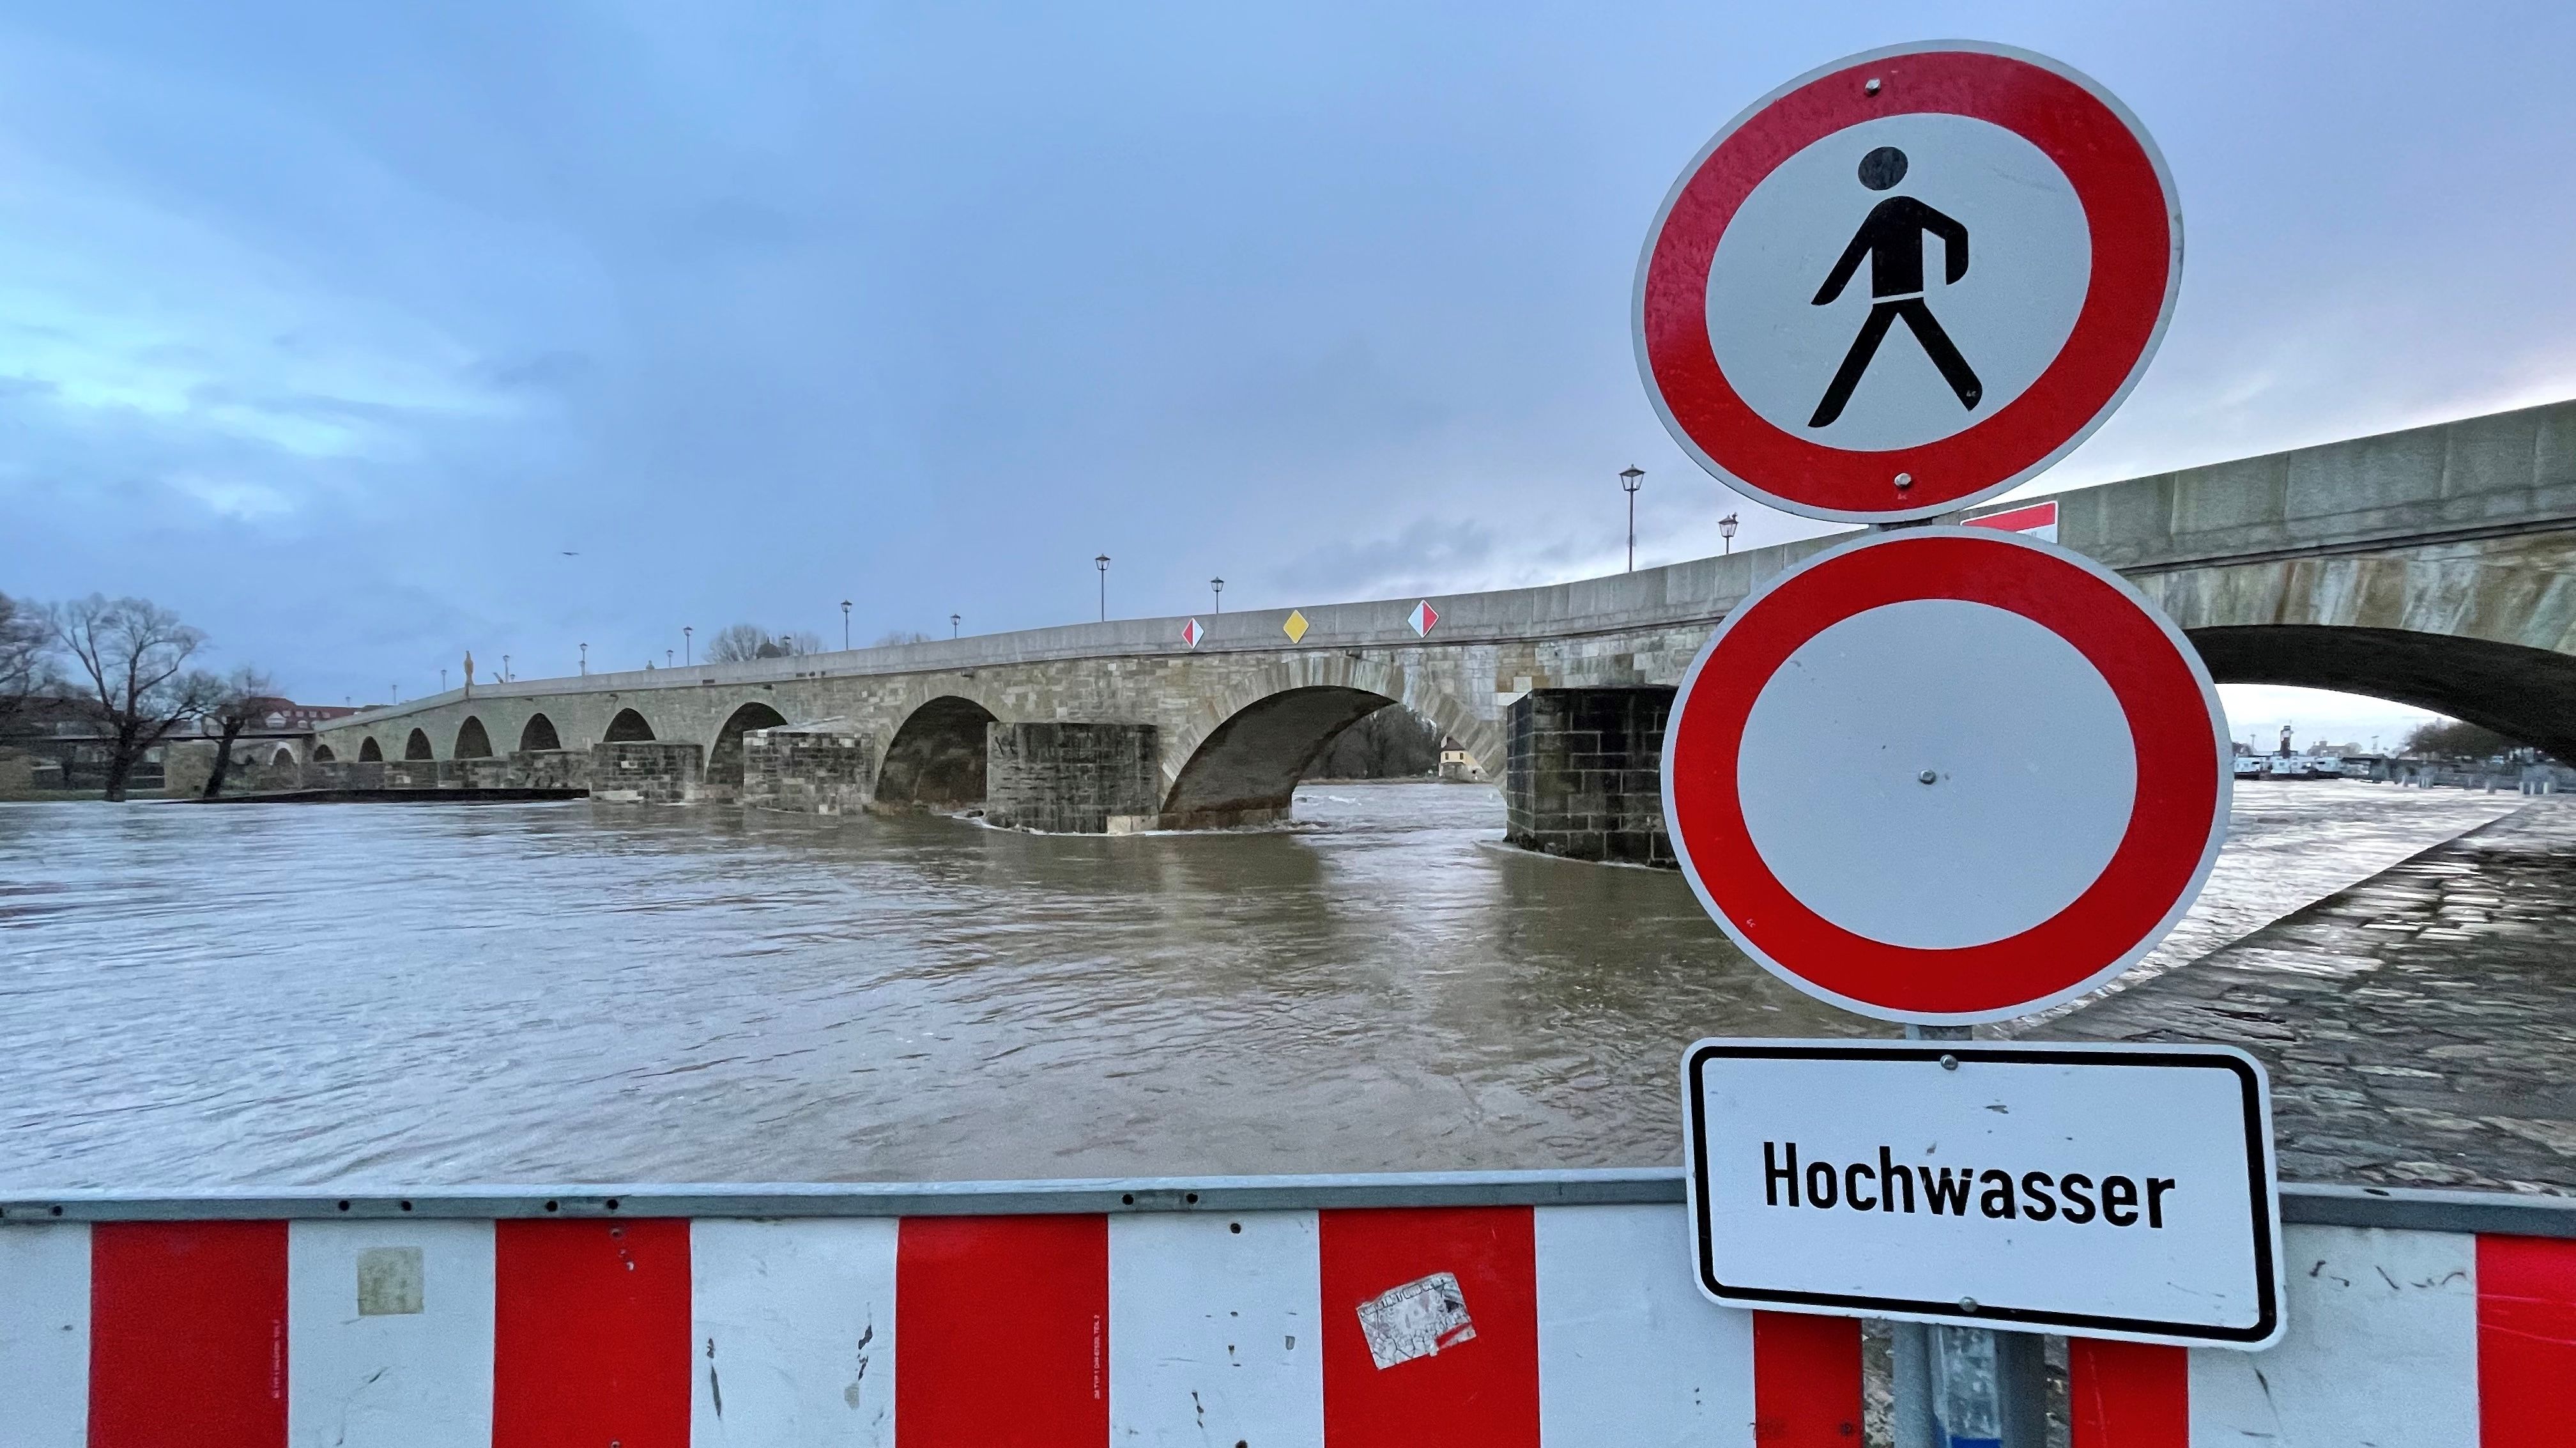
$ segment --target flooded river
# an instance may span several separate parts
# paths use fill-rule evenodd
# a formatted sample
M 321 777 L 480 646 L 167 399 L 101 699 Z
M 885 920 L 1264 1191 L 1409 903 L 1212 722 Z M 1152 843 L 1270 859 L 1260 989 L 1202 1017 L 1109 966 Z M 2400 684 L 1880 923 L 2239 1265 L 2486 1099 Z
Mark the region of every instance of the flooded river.
M 1501 847 L 1500 798 L 1485 786 L 1394 784 L 1304 788 L 1295 830 L 1215 836 L 1031 837 L 938 818 L 836 820 L 613 806 L 0 805 L 0 1188 L 966 1178 L 1644 1164 L 1677 1158 L 1675 1063 L 1697 1034 L 1883 1034 L 1889 1029 L 1805 1000 L 1738 956 L 1672 874 L 1535 859 Z M 2342 784 L 2240 786 L 2234 832 L 2209 893 L 2160 963 L 2168 967 L 2513 808 L 2516 797 Z

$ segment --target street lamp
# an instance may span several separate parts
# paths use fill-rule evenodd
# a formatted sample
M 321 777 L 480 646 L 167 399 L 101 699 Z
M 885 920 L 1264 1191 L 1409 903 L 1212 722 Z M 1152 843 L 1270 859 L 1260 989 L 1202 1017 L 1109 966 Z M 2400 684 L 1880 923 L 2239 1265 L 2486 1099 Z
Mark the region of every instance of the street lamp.
M 850 647 L 850 611 L 853 604 L 848 600 L 844 600 L 839 604 L 844 616 L 844 648 L 847 652 Z
M 442 667 L 440 671 L 441 681 L 441 693 L 445 692 L 447 687 L 447 682 L 448 670 Z
M 1645 475 L 1644 471 L 1632 465 L 1619 474 L 1622 486 L 1628 497 L 1628 571 L 1634 572 L 1635 528 L 1635 496 Z
M 952 628 L 952 639 L 958 638 L 963 616 L 953 612 L 951 616 Z
M 504 659 L 504 682 L 510 682 L 513 677 L 510 664 L 511 656 L 505 652 Z
M 1211 587 L 1215 597 L 1215 613 L 1222 614 L 1222 592 L 1225 582 L 1221 577 L 1211 578 Z
M 693 664 L 693 626 L 684 626 L 684 655 L 690 657 Z
M 669 667 L 673 661 L 674 652 L 666 648 L 665 652 L 666 658 L 665 666 Z
M 1739 524 L 1737 515 L 1731 513 L 1720 520 L 1718 525 L 1724 544 L 1724 552 L 1731 555 L 1731 541 L 1738 530 Z
M 1105 606 L 1105 579 L 1107 570 L 1112 560 L 1106 553 L 1096 556 L 1095 565 L 1100 577 L 1100 620 L 1105 622 L 1106 613 Z
M 580 672 L 586 676 L 587 672 L 586 641 L 579 644 L 580 654 Z

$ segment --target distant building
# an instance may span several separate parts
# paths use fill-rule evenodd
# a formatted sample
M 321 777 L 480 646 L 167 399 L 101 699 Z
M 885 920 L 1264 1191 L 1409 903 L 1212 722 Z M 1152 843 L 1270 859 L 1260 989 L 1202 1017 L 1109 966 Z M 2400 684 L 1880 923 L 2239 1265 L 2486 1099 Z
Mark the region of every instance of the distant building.
M 267 706 L 266 713 L 257 717 L 252 727 L 263 732 L 300 734 L 309 733 L 321 723 L 346 717 L 359 711 L 353 707 L 305 705 L 281 698 L 257 701 Z M 199 720 L 200 733 L 215 735 L 222 733 L 220 723 L 211 719 Z
M 1441 779 L 1456 781 L 1484 781 L 1484 771 L 1454 739 L 1444 735 L 1439 756 L 1438 774 Z

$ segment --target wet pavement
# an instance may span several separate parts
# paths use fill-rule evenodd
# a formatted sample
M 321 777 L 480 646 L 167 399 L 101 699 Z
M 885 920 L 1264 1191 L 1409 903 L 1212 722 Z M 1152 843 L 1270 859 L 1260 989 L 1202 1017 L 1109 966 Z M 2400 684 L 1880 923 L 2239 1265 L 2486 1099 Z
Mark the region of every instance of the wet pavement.
M 2576 1194 L 2576 910 L 2576 801 L 2551 797 L 2421 854 L 2193 962 L 2026 1032 L 2031 1038 L 2232 1043 L 2259 1056 L 2271 1072 L 2280 1174 L 2285 1180 Z

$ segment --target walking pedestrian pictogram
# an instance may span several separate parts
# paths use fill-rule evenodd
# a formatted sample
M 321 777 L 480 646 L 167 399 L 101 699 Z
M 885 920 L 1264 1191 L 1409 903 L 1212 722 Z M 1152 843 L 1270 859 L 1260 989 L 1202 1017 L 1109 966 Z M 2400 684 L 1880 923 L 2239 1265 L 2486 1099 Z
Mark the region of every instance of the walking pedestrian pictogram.
M 1871 210 L 1814 297 L 1811 305 L 1826 306 L 1837 300 L 1865 259 L 1871 268 L 1872 309 L 1807 425 L 1824 428 L 1838 419 L 1896 319 L 1904 320 L 1964 408 L 1974 410 L 1983 394 L 1982 384 L 1926 304 L 1922 262 L 1925 235 L 1936 237 L 1944 244 L 1944 283 L 1955 286 L 1965 278 L 1969 265 L 1969 233 L 1964 224 L 1908 194 L 1892 195 Z M 1902 181 L 1910 165 L 1903 150 L 1881 145 L 1864 155 L 1858 166 L 1858 182 L 1872 191 L 1888 191 Z

